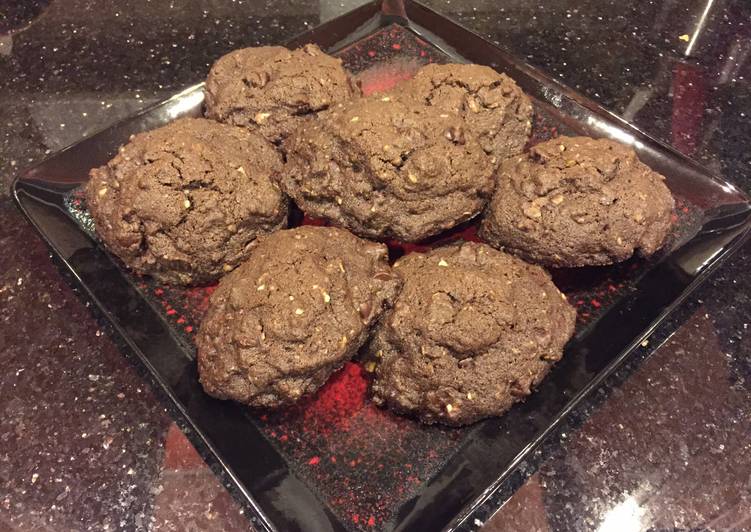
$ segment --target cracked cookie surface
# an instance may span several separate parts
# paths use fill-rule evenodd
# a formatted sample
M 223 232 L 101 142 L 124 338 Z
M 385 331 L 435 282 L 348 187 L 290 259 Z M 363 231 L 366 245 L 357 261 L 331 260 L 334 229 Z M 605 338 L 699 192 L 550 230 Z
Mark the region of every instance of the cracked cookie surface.
M 359 95 L 360 91 L 341 64 L 341 60 L 327 55 L 317 45 L 309 44 L 293 51 L 279 46 L 270 46 L 235 50 L 217 60 L 212 67 L 206 80 L 206 117 L 257 131 L 275 144 L 285 138 L 301 119 L 327 109 L 333 105 Z
M 462 117 L 485 151 L 495 157 L 497 162 L 522 152 L 531 133 L 533 110 L 530 100 L 511 78 L 486 66 L 471 64 L 430 64 L 421 68 L 413 78 L 399 85 L 397 89 L 402 93 L 402 97 L 410 97 L 421 104 L 446 110 Z
M 372 388 L 374 400 L 398 412 L 415 415 L 424 422 L 457 425 L 469 424 L 486 417 L 500 415 L 531 391 L 544 377 L 553 363 L 561 358 L 564 346 L 573 333 L 576 314 L 543 269 L 482 244 L 468 242 L 463 244 L 437 248 L 426 254 L 413 253 L 399 260 L 393 270 L 402 276 L 404 285 L 391 310 L 383 317 L 368 348 L 368 356 L 376 362 L 375 378 Z
M 188 285 L 210 282 L 231 270 L 248 257 L 249 247 L 257 236 L 281 228 L 286 224 L 287 200 L 271 177 L 281 169 L 281 158 L 270 143 L 258 135 L 245 130 L 204 119 L 181 119 L 155 130 L 135 135 L 107 165 L 93 169 L 86 187 L 86 200 L 98 233 L 106 247 L 137 273 L 150 275 L 163 282 Z
M 293 133 L 284 144 L 288 158 L 281 182 L 282 187 L 308 215 L 328 219 L 363 236 L 378 239 L 394 238 L 405 241 L 418 241 L 437 234 L 471 218 L 480 212 L 488 200 L 494 185 L 492 163 L 472 134 L 466 130 L 463 120 L 458 115 L 424 106 L 409 105 L 389 95 L 379 94 L 348 102 L 320 115 L 317 120 L 308 121 Z
M 198 365 L 201 382 L 207 393 L 218 398 L 231 399 L 254 406 L 273 407 L 290 403 L 319 388 L 333 372 L 356 354 L 385 308 L 389 307 L 401 283 L 387 262 L 387 248 L 383 245 L 363 240 L 340 228 L 303 226 L 259 238 L 248 261 L 222 280 L 211 298 L 209 309 L 197 337 Z
M 650 256 L 661 248 L 670 230 L 674 201 L 663 177 L 639 161 L 633 149 L 611 140 L 582 137 L 559 137 L 534 146 L 528 154 L 507 160 L 499 168 L 497 190 L 487 209 L 480 230 L 480 236 L 493 246 L 505 249 L 534 262 L 560 267 L 610 264 L 628 259 L 637 251 L 643 256 Z

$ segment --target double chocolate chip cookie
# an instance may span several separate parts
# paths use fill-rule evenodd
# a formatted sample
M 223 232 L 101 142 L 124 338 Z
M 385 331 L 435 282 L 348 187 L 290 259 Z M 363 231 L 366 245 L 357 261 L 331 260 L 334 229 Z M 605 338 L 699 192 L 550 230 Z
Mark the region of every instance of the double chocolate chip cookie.
M 468 424 L 486 417 L 500 415 L 531 391 L 544 377 L 553 363 L 561 358 L 564 346 L 573 333 L 576 314 L 544 270 L 482 244 L 469 243 L 437 249 L 425 254 L 413 253 L 399 260 L 393 269 L 403 277 L 404 286 L 392 309 L 385 315 L 369 347 L 369 356 L 377 363 L 372 391 L 375 403 L 386 405 L 397 412 L 415 415 L 423 422 L 456 425 Z
M 325 54 L 316 45 L 310 44 L 294 51 L 278 46 L 270 46 L 235 50 L 217 60 L 210 71 L 206 83 L 206 116 L 213 119 L 257 131 L 275 144 L 287 136 L 301 118 L 313 115 L 338 103 L 360 94 L 360 90 L 342 66 L 341 61 Z
M 487 209 L 480 230 L 480 236 L 493 246 L 505 249 L 533 261 L 551 266 L 568 267 L 611 264 L 631 257 L 636 250 L 643 256 L 653 255 L 663 244 L 670 229 L 674 201 L 661 176 L 639 161 L 633 149 L 610 140 L 584 137 L 559 137 L 533 147 L 528 154 L 507 160 L 500 166 L 497 189 Z
M 281 170 L 282 162 L 272 145 L 260 136 L 242 129 L 203 119 L 181 119 L 159 129 L 135 135 L 106 166 L 93 169 L 85 191 L 88 208 L 95 222 L 96 230 L 106 247 L 137 273 L 150 275 L 163 282 L 187 285 L 209 282 L 230 271 L 248 256 L 249 247 L 257 235 L 276 230 L 286 224 L 287 200 L 271 178 Z
M 413 79 L 401 84 L 398 89 L 404 97 L 411 97 L 419 104 L 446 110 L 462 117 L 485 151 L 499 161 L 522 152 L 531 132 L 533 109 L 529 99 L 511 78 L 486 66 L 471 64 L 431 64 L 421 68 Z
M 253 406 L 273 407 L 293 402 L 323 385 L 330 375 L 356 353 L 385 308 L 389 307 L 401 283 L 388 264 L 386 246 L 359 239 L 347 231 L 335 228 L 305 226 L 259 238 L 249 260 L 222 280 L 210 301 L 210 306 L 197 337 L 199 378 L 207 393 L 218 398 L 235 400 Z
M 346 103 L 320 115 L 318 120 L 306 122 L 289 137 L 284 145 L 289 158 L 280 185 L 307 214 L 328 219 L 360 235 L 376 239 L 395 238 L 404 241 L 418 241 L 437 234 L 475 216 L 483 209 L 494 187 L 493 165 L 475 137 L 458 115 L 445 110 L 407 103 L 390 95 L 375 95 Z

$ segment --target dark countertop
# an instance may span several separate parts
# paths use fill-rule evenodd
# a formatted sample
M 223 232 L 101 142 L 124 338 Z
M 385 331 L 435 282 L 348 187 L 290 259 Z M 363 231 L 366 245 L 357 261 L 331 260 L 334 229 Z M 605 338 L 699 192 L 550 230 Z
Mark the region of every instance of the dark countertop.
M 247 529 L 243 510 L 199 456 L 175 420 L 178 416 L 139 365 L 82 295 L 7 197 L 9 175 L 75 140 L 203 78 L 214 58 L 236 47 L 278 42 L 362 3 L 358 0 L 316 0 L 240 1 L 57 0 L 19 3 L 0 17 L 0 323 L 0 530 Z M 751 313 L 751 245 L 746 245 L 662 326 L 633 360 L 610 379 L 522 468 L 501 494 L 510 500 L 487 524 L 487 529 L 751 529 L 751 343 L 748 329 Z M 500 6 L 493 0 L 434 0 L 427 3 L 547 71 L 751 191 L 751 119 L 751 7 L 744 1 L 716 0 L 700 24 L 706 1 L 620 2 L 587 0 L 534 3 L 512 0 Z M 677 60 L 690 45 L 693 58 Z

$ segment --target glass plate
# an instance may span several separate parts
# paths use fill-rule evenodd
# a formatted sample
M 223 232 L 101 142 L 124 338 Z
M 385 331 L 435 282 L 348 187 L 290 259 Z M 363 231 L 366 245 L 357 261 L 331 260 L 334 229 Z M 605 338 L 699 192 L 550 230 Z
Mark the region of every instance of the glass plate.
M 578 402 L 591 392 L 748 234 L 750 219 L 749 199 L 733 185 L 713 176 L 704 168 L 553 79 L 416 2 L 385 1 L 368 4 L 304 34 L 287 44 L 292 47 L 313 41 L 342 59 L 368 92 L 385 89 L 429 62 L 470 62 L 486 64 L 513 77 L 535 102 L 533 143 L 564 133 L 608 137 L 632 145 L 644 162 L 665 176 L 677 202 L 675 231 L 663 252 L 649 260 L 635 258 L 617 266 L 554 271 L 554 279 L 578 309 L 577 331 L 563 357 L 533 395 L 503 416 L 460 429 L 428 427 L 377 408 L 367 400 L 368 374 L 357 361 L 347 364 L 319 393 L 286 410 L 264 413 L 205 396 L 198 382 L 192 340 L 213 288 L 175 289 L 130 274 L 98 245 L 78 187 L 88 179 L 88 170 L 109 160 L 131 134 L 160 126 L 179 117 L 201 115 L 204 88 L 200 84 L 51 156 L 46 161 L 22 173 L 14 183 L 14 195 L 22 210 L 147 367 L 233 481 L 252 509 L 251 520 L 257 529 L 364 530 L 453 529 L 472 528 L 472 516 L 524 459 Z M 426 245 L 433 246 L 456 238 L 475 239 L 475 226 L 470 223 Z M 392 257 L 426 247 L 391 243 Z M 292 219 L 293 224 L 306 222 L 299 211 Z

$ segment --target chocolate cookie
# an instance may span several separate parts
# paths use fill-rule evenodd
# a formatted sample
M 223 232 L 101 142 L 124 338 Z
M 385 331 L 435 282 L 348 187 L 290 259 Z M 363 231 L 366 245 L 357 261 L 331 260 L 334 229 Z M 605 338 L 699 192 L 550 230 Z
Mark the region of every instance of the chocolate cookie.
M 480 235 L 490 244 L 542 264 L 567 267 L 609 264 L 627 259 L 637 250 L 644 256 L 652 255 L 663 245 L 670 228 L 674 203 L 670 192 L 663 182 L 664 178 L 639 161 L 631 148 L 610 140 L 581 137 L 559 137 L 533 147 L 529 154 L 508 160 L 499 169 L 498 186 L 481 226 Z
M 369 347 L 369 355 L 377 362 L 372 390 L 374 401 L 398 412 L 416 415 L 424 422 L 457 425 L 469 424 L 486 417 L 500 415 L 531 391 L 545 376 L 553 363 L 561 358 L 564 346 L 573 333 L 576 314 L 544 270 L 482 244 L 468 242 L 460 245 L 437 248 L 426 254 L 413 253 L 399 260 L 393 269 L 404 279 L 403 288 L 392 309 L 382 320 Z
M 320 115 L 318 120 L 305 122 L 284 144 L 288 159 L 281 186 L 307 214 L 328 219 L 361 235 L 378 239 L 394 238 L 406 241 L 418 241 L 439 233 L 473 217 L 480 212 L 488 200 L 494 185 L 492 164 L 471 132 L 465 130 L 463 120 L 456 115 L 424 106 L 408 105 L 388 95 L 377 95 L 352 101 Z
M 234 400 L 254 406 L 273 407 L 293 402 L 323 385 L 330 375 L 356 353 L 385 308 L 389 306 L 401 283 L 388 265 L 386 246 L 359 239 L 344 229 L 304 226 L 259 238 L 249 260 L 221 281 L 210 301 L 210 307 L 197 336 L 198 366 L 201 382 L 206 392 L 217 398 Z
M 213 119 L 257 131 L 271 141 L 276 143 L 287 136 L 301 118 L 312 115 L 359 94 L 360 90 L 353 82 L 341 64 L 341 60 L 327 55 L 315 45 L 310 44 L 294 51 L 278 46 L 271 46 L 236 50 L 218 59 L 210 70 L 206 83 L 206 116 Z
M 511 78 L 486 66 L 471 64 L 430 64 L 421 68 L 413 78 L 398 87 L 404 95 L 413 97 L 422 104 L 439 108 L 458 114 L 465 120 L 469 129 L 475 134 L 484 150 L 499 161 L 522 152 L 531 132 L 533 109 L 529 99 Z
M 87 203 L 98 233 L 106 247 L 137 273 L 150 275 L 163 282 L 188 285 L 211 281 L 231 270 L 247 257 L 250 245 L 258 235 L 279 229 L 286 224 L 287 200 L 270 177 L 281 170 L 281 159 L 271 144 L 258 135 L 242 129 L 203 119 L 181 119 L 159 129 L 135 135 L 106 166 L 93 169 L 86 190 Z

